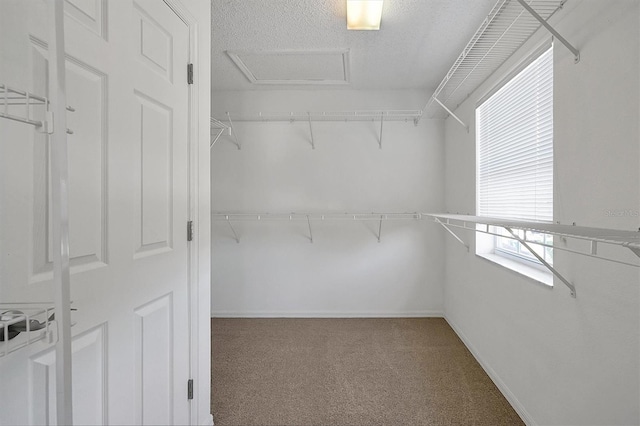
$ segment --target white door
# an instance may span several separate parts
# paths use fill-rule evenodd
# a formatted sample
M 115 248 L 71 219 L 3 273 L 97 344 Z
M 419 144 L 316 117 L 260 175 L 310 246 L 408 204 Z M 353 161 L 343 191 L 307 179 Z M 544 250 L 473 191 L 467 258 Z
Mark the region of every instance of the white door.
M 65 4 L 67 101 L 76 111 L 67 115 L 68 126 L 74 133 L 69 136 L 69 193 L 71 280 L 73 308 L 73 403 L 75 424 L 187 424 L 190 418 L 186 384 L 189 377 L 188 245 L 186 231 L 188 216 L 188 102 L 187 65 L 189 49 L 189 28 L 164 2 L 157 0 L 66 0 Z M 0 118 L 0 303 L 52 301 L 50 182 L 47 137 L 30 126 Z M 0 0 L 0 82 L 47 96 L 47 2 L 40 0 Z M 52 346 L 41 341 L 0 358 L 0 424 L 55 424 L 55 355 Z

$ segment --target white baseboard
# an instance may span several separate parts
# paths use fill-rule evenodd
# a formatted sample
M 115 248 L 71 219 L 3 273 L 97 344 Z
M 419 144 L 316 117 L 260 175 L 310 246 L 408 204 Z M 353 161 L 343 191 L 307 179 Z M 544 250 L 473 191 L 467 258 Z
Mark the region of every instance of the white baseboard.
M 204 424 L 203 422 L 202 426 L 214 426 L 214 422 L 213 415 L 210 414 L 208 418 L 206 418 Z
M 525 408 L 493 369 L 481 356 L 475 347 L 457 325 L 445 315 L 444 317 L 447 322 L 469 350 L 477 361 L 514 409 L 527 426 L 535 426 L 536 424 Z
M 242 312 L 234 311 L 215 311 L 211 313 L 211 318 L 389 318 L 420 317 L 444 317 L 443 311 L 416 311 L 394 312 L 330 312 L 326 311 L 310 312 L 290 312 L 268 311 L 246 311 Z

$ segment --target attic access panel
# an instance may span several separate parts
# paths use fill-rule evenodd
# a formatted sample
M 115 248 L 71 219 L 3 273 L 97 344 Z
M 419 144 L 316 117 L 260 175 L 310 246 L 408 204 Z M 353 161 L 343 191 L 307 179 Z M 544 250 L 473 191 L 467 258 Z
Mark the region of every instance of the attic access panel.
M 335 50 L 261 51 L 227 51 L 226 53 L 252 84 L 261 85 L 345 85 L 350 83 L 349 58 L 349 49 L 344 49 Z

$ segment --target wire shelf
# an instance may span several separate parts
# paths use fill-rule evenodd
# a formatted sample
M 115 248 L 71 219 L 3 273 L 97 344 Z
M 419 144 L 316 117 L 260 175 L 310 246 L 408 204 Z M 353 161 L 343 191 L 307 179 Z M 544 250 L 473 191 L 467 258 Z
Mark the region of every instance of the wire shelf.
M 332 213 L 261 213 L 237 213 L 215 212 L 211 214 L 214 220 L 231 221 L 305 221 L 309 220 L 314 221 L 349 220 L 362 221 L 370 220 L 374 221 L 387 220 L 404 220 L 408 219 L 415 220 L 422 219 L 422 215 L 416 212 L 396 213 Z
M 29 92 L 10 87 L 4 84 L 0 84 L 0 117 L 34 126 L 39 132 L 51 134 L 53 131 L 53 117 L 50 108 L 50 102 L 48 98 L 36 95 Z M 74 108 L 67 106 L 66 110 L 70 112 L 75 112 Z M 73 130 L 67 129 L 67 134 L 73 134 Z
M 422 110 L 356 110 L 352 111 L 337 111 L 281 112 L 260 112 L 253 115 L 228 113 L 227 117 L 220 120 L 228 119 L 229 115 L 235 121 L 275 122 L 316 121 L 378 121 L 382 119 L 386 121 L 417 121 L 422 115 Z
M 231 222 L 264 221 L 287 221 L 292 222 L 297 221 L 306 222 L 308 226 L 309 236 L 310 243 L 314 242 L 312 226 L 311 223 L 317 221 L 374 221 L 378 222 L 378 231 L 376 235 L 377 241 L 381 243 L 382 227 L 382 222 L 390 220 L 418 220 L 422 219 L 422 215 L 416 212 L 396 213 L 337 213 L 333 212 L 321 213 L 297 213 L 293 212 L 289 213 L 242 213 L 220 212 L 212 212 L 212 220 L 225 221 L 233 235 L 236 243 L 240 243 L 240 238 Z
M 26 303 L 0 303 L 0 357 L 6 356 L 10 353 L 34 343 L 43 340 L 48 343 L 53 343 L 54 334 L 53 333 L 54 327 L 52 326 L 54 309 L 53 305 L 48 304 Z
M 498 0 L 495 6 L 454 63 L 429 100 L 425 108 L 425 116 L 431 118 L 437 117 L 443 112 L 440 108 L 437 101 L 453 111 L 540 28 L 541 23 L 516 0 Z M 527 2 L 546 22 L 567 0 L 531 0 Z

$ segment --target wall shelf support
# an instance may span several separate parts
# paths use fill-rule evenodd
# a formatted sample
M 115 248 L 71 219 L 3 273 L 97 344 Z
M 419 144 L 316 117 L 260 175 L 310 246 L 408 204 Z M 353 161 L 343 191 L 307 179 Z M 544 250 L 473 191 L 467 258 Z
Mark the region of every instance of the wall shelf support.
M 469 126 L 463 122 L 460 118 L 447 107 L 438 99 L 435 97 L 433 97 L 433 100 L 438 104 L 449 114 L 457 121 L 469 132 Z
M 241 146 L 238 140 L 236 132 L 234 128 L 232 120 L 229 112 L 227 112 L 227 117 L 229 122 L 230 132 L 233 136 L 234 142 L 233 142 L 236 146 L 238 150 L 241 150 Z
M 210 128 L 212 131 L 217 132 L 216 136 L 211 140 L 210 147 L 211 148 L 213 147 L 220 137 L 225 131 L 228 131 L 231 137 L 231 127 L 228 125 L 213 117 L 210 117 Z
M 237 234 L 230 221 L 228 216 L 226 216 L 226 221 L 229 227 L 232 232 L 237 243 L 239 244 L 240 242 L 239 238 Z
M 308 225 L 309 233 L 310 237 L 309 238 L 311 243 L 313 243 L 313 238 L 311 224 L 310 219 L 308 214 L 307 217 L 306 215 Z
M 382 145 L 383 129 L 384 118 L 384 114 L 381 114 L 380 121 L 380 128 L 379 145 L 379 149 L 382 149 Z
M 308 114 L 308 121 L 310 133 L 310 137 L 312 149 L 315 149 L 314 138 L 312 126 L 311 114 L 309 112 Z
M 504 226 L 505 231 L 506 230 L 530 252 L 543 265 L 555 276 L 563 282 L 570 290 L 571 296 L 576 299 L 576 290 L 574 285 L 572 284 L 561 274 L 542 257 L 534 250 L 533 250 L 529 244 L 509 227 Z
M 441 220 L 436 217 L 435 220 L 438 223 L 446 230 L 458 241 L 463 245 L 466 247 L 467 252 L 469 252 L 470 248 L 468 244 L 463 241 L 458 235 L 449 228 L 448 224 L 443 223 Z
M 224 131 L 224 129 L 215 129 L 219 131 L 218 132 L 216 136 L 212 140 L 210 144 L 210 148 L 212 148 L 218 140 L 220 136 L 221 136 Z
M 517 0 L 520 5 L 545 27 L 552 35 L 556 38 L 569 50 L 573 53 L 574 57 L 574 62 L 577 63 L 580 61 L 580 52 L 563 37 L 544 19 L 524 0 Z
M 383 217 L 381 214 L 379 224 L 379 228 L 377 238 L 379 244 L 381 241 L 381 230 L 383 218 Z

